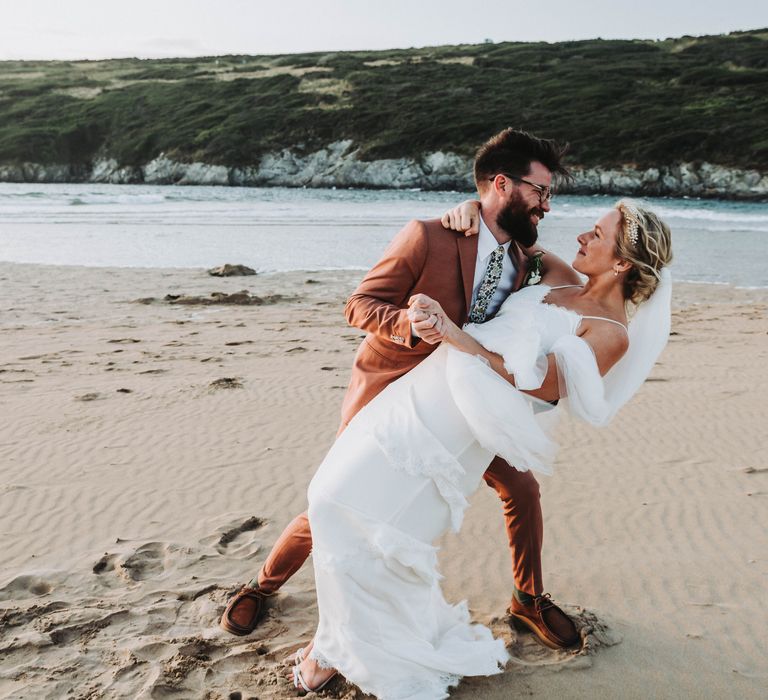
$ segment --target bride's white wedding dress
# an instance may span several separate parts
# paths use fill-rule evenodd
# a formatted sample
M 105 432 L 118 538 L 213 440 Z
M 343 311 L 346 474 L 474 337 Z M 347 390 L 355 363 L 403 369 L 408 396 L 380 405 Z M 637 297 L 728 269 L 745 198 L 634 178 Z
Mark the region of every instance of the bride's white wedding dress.
M 384 700 L 444 698 L 461 677 L 499 673 L 508 659 L 504 643 L 483 626 L 471 623 L 466 604 L 450 605 L 441 594 L 434 541 L 449 528 L 459 529 L 468 500 L 494 456 L 499 455 L 518 468 L 550 473 L 557 447 L 550 434 L 554 408 L 515 389 L 479 358 L 442 345 L 418 366 L 385 389 L 355 417 L 330 450 L 309 487 L 309 513 L 320 620 L 311 657 L 326 667 L 333 667 L 366 692 Z M 542 301 L 552 288 L 542 285 L 523 289 L 509 297 L 495 318 L 481 325 L 468 325 L 464 329 L 490 350 L 503 355 L 506 367 L 522 390 L 540 387 L 547 369 L 546 355 L 554 352 L 569 411 L 593 423 L 602 423 L 610 413 L 604 394 L 604 386 L 590 346 L 576 335 L 582 317 L 573 311 Z

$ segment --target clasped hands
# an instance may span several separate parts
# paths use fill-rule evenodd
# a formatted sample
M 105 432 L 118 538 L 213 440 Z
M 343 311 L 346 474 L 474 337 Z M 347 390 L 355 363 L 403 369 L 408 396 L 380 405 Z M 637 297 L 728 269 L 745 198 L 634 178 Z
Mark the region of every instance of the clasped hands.
M 460 329 L 446 314 L 438 302 L 424 294 L 415 294 L 409 300 L 407 313 L 414 329 L 422 340 L 430 344 L 436 344 L 445 340 L 449 341 Z

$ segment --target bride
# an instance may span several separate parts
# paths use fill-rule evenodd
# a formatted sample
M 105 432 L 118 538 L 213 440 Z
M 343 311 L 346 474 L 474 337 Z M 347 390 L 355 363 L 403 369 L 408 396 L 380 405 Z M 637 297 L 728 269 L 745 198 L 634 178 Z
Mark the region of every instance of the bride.
M 320 689 L 338 672 L 363 691 L 385 700 L 444 698 L 461 677 L 499 673 L 509 658 L 504 645 L 484 626 L 471 623 L 466 604 L 451 605 L 442 597 L 434 541 L 448 529 L 459 530 L 468 499 L 496 454 L 518 468 L 551 473 L 557 447 L 552 435 L 553 417 L 563 409 L 594 425 L 604 425 L 642 384 L 668 339 L 671 283 L 667 266 L 672 258 L 669 228 L 652 212 L 625 200 L 598 220 L 593 229 L 578 236 L 579 249 L 571 266 L 587 278 L 584 285 L 551 286 L 548 276 L 510 296 L 492 321 L 460 328 L 447 317 L 437 301 L 417 294 L 408 303 L 415 317 L 429 315 L 442 339 L 441 346 L 419 365 L 386 388 L 358 413 L 330 450 L 309 486 L 309 511 L 320 622 L 311 645 L 298 653 L 293 673 L 296 687 Z M 627 327 L 627 304 L 639 307 Z

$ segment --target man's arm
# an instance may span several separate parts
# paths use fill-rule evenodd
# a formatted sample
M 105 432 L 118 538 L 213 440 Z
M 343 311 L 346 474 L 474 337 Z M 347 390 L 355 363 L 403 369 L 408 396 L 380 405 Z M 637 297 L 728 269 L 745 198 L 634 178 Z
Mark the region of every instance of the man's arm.
M 368 273 L 346 303 L 345 316 L 349 324 L 386 340 L 412 348 L 420 339 L 412 334 L 411 321 L 404 306 L 424 268 L 428 252 L 427 229 L 421 221 L 411 221 L 397 234 L 379 261 Z

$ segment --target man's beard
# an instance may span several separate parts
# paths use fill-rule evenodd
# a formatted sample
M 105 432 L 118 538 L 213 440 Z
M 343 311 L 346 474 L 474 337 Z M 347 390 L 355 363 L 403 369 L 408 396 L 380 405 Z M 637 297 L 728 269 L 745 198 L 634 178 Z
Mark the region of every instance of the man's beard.
M 533 214 L 539 215 L 539 219 L 543 218 L 543 212 L 537 207 L 529 208 L 521 197 L 515 197 L 509 201 L 497 216 L 496 223 L 503 230 L 514 240 L 522 246 L 527 248 L 535 244 L 538 237 L 537 225 L 532 222 L 531 218 Z

